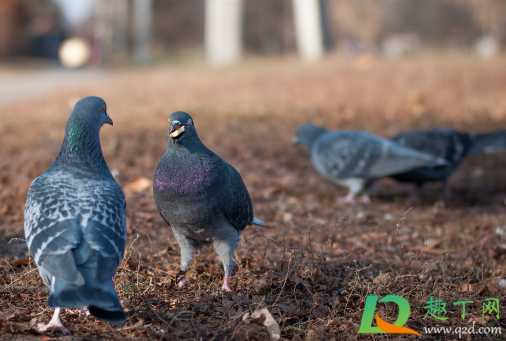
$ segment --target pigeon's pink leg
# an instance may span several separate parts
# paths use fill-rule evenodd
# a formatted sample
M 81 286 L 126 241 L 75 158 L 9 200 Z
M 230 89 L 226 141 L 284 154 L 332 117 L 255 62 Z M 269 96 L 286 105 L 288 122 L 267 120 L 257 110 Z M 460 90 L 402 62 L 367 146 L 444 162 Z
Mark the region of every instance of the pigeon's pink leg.
M 370 202 L 371 202 L 368 194 L 366 193 L 362 195 L 359 199 L 356 199 L 354 194 L 350 192 L 345 196 L 343 197 L 338 197 L 336 198 L 336 202 L 341 203 L 348 203 L 353 204 L 361 202 L 366 204 L 370 204 Z
M 187 282 L 184 277 L 177 283 L 176 288 L 180 289 L 183 288 L 185 288 L 186 286 L 190 286 L 190 283 Z
M 177 278 L 178 282 L 175 287 L 179 289 L 184 288 L 187 286 L 188 286 L 192 285 L 186 281 L 185 276 L 186 272 L 182 270 L 180 270 L 177 275 Z
M 354 194 L 351 192 L 349 192 L 346 196 L 342 197 L 338 197 L 336 198 L 336 202 L 341 203 L 355 203 Z
M 370 204 L 371 202 L 369 195 L 366 193 L 365 193 L 360 197 L 360 201 L 365 204 Z
M 221 289 L 224 292 L 232 292 L 232 289 L 230 287 L 230 275 L 225 275 L 224 279 L 224 283 Z
M 43 333 L 48 332 L 46 331 L 58 330 L 64 334 L 70 334 L 70 333 L 63 325 L 60 319 L 61 308 L 55 308 L 54 314 L 53 315 L 49 323 L 47 324 L 40 323 L 32 328 L 37 332 L 42 334 Z

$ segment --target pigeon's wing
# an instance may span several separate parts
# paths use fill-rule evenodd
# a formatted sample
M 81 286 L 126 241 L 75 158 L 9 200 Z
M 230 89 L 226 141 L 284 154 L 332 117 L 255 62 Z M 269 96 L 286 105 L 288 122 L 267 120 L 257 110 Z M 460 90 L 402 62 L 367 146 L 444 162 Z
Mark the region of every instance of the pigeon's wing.
M 417 151 L 407 148 L 388 140 L 380 138 L 366 132 L 354 131 L 347 132 L 335 132 L 326 134 L 316 141 L 312 151 L 312 158 L 317 169 L 325 175 L 336 179 L 355 178 L 378 178 L 399 173 L 422 166 L 429 166 L 446 165 L 445 161 Z
M 228 181 L 226 185 L 229 191 L 225 191 L 226 195 L 225 202 L 225 214 L 227 218 L 238 231 L 243 230 L 247 225 L 251 225 L 253 220 L 253 209 L 250 197 L 246 187 L 239 173 L 232 166 L 225 162 L 226 172 L 228 172 Z
M 414 131 L 401 134 L 391 139 L 404 146 L 439 158 L 443 158 L 453 164 L 458 164 L 469 152 L 474 143 L 475 138 L 473 134 L 465 133 L 461 133 L 456 131 L 443 129 L 439 129 L 435 130 Z
M 400 145 L 394 142 L 388 140 L 384 140 L 383 147 L 383 151 L 380 158 L 373 164 L 369 170 L 369 177 L 374 178 L 378 178 L 401 173 L 421 167 L 432 167 L 447 166 L 448 162 L 444 159 L 435 157 Z
M 361 132 L 345 131 L 338 131 L 326 133 L 316 141 L 311 150 L 311 156 L 314 164 L 317 170 L 324 175 L 331 178 L 342 179 L 353 177 L 363 177 L 368 173 L 368 169 L 372 166 L 381 155 L 382 145 L 369 134 Z
M 31 254 L 35 261 L 46 284 L 50 284 L 50 276 L 58 277 L 77 285 L 84 285 L 84 279 L 77 268 L 72 250 L 80 244 L 82 239 L 82 230 L 76 218 L 79 213 L 77 197 L 75 190 L 58 176 L 48 176 L 42 175 L 34 180 L 29 190 L 26 203 L 24 229 L 26 241 Z
M 118 184 L 112 178 L 107 180 L 95 181 L 88 183 L 82 187 L 80 195 L 80 204 L 82 215 L 82 220 L 81 224 L 85 226 L 84 233 L 84 238 L 91 249 L 99 253 L 98 259 L 96 264 L 97 270 L 95 279 L 98 283 L 108 280 L 113 277 L 123 257 L 126 241 L 126 205 L 123 192 Z M 86 263 L 88 257 L 86 249 L 79 249 L 75 251 L 75 256 L 78 264 Z
M 84 285 L 84 279 L 78 267 L 85 266 L 94 255 L 89 249 L 99 252 L 98 261 L 92 260 L 96 267 L 92 280 L 100 282 L 113 276 L 122 259 L 126 241 L 126 208 L 124 196 L 121 189 L 113 179 L 101 181 L 87 179 L 78 181 L 68 175 L 57 173 L 51 175 L 41 176 L 35 180 L 30 188 L 25 209 L 25 235 L 30 252 L 39 267 L 46 283 L 50 284 L 49 277 L 54 276 L 78 285 Z

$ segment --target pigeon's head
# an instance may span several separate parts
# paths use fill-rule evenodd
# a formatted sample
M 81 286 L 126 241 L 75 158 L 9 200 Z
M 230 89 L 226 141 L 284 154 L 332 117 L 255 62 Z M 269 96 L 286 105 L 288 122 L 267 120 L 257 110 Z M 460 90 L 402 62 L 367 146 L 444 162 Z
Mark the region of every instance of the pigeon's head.
M 177 111 L 172 114 L 169 119 L 170 125 L 168 135 L 170 140 L 175 143 L 180 143 L 184 139 L 189 139 L 197 136 L 192 117 L 188 114 L 181 111 Z
M 69 118 L 69 124 L 73 126 L 75 125 L 80 126 L 92 128 L 98 128 L 98 130 L 105 124 L 114 125 L 112 120 L 107 112 L 107 108 L 106 104 L 104 100 L 98 97 L 89 96 L 91 97 L 86 97 L 80 100 L 76 103 L 72 112 Z
M 323 134 L 327 131 L 323 128 L 310 123 L 305 124 L 300 126 L 296 130 L 295 135 L 293 139 L 293 145 L 297 145 L 302 144 L 306 145 L 309 148 L 311 148 L 312 144 Z

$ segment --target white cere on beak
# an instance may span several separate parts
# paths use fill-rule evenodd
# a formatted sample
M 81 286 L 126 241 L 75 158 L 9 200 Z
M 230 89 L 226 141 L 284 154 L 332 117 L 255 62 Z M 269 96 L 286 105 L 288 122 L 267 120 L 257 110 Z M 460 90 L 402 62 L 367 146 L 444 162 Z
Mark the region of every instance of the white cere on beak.
M 176 138 L 180 135 L 185 131 L 185 127 L 183 126 L 182 126 L 176 130 L 168 135 L 172 138 Z

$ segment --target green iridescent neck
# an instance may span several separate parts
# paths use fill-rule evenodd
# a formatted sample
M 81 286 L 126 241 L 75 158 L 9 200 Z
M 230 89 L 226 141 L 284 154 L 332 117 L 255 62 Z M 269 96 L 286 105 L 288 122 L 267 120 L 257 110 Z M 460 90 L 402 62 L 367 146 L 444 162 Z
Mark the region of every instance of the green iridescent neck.
M 99 170 L 104 169 L 108 169 L 103 156 L 100 143 L 99 136 L 100 127 L 87 127 L 79 122 L 69 122 L 66 129 L 65 135 L 60 152 L 55 162 L 56 164 L 63 163 L 81 168 L 94 168 Z

